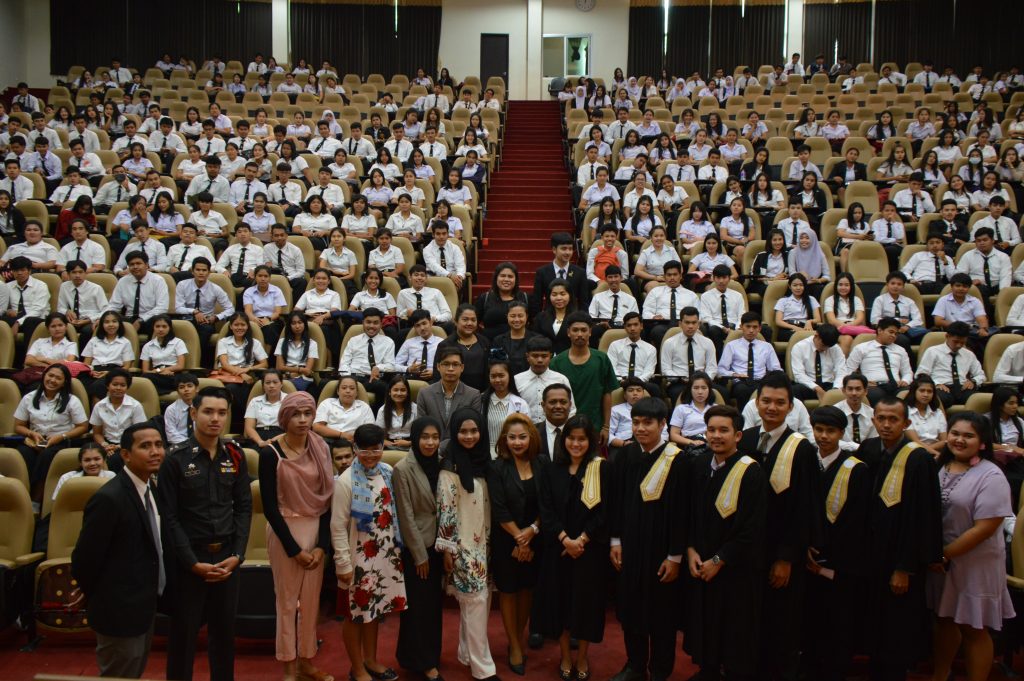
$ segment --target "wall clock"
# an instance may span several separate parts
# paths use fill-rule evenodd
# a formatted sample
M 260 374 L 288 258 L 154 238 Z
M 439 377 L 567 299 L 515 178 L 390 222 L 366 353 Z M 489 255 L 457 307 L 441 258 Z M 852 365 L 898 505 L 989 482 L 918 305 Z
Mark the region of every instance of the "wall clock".
M 585 12 L 591 11 L 595 6 L 597 0 L 576 0 L 576 5 L 579 10 Z

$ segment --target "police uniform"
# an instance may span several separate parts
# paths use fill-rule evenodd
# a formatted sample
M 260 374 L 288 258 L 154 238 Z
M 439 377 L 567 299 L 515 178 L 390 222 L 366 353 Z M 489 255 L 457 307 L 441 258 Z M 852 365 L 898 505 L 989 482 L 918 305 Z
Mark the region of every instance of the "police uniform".
M 198 633 L 204 620 L 208 625 L 210 681 L 228 681 L 234 678 L 234 629 L 239 586 L 238 569 L 225 581 L 209 584 L 190 570 L 197 562 L 217 564 L 233 555 L 243 562 L 249 533 L 252 509 L 249 475 L 243 450 L 235 441 L 222 442 L 212 458 L 192 436 L 170 452 L 161 467 L 157 492 L 174 559 L 168 562 L 168 572 L 172 575 L 174 612 L 171 619 L 168 647 L 167 679 L 191 680 Z

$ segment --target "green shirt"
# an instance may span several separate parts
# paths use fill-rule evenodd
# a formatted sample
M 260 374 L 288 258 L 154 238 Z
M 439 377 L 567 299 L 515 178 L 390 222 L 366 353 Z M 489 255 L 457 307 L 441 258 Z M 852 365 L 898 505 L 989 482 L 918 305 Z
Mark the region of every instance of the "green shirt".
M 611 363 L 606 353 L 591 348 L 590 357 L 586 363 L 577 365 L 570 360 L 569 350 L 560 353 L 551 361 L 550 369 L 563 374 L 569 381 L 578 413 L 584 414 L 592 420 L 595 428 L 599 430 L 605 425 L 602 404 L 603 397 L 619 387 L 619 383 Z

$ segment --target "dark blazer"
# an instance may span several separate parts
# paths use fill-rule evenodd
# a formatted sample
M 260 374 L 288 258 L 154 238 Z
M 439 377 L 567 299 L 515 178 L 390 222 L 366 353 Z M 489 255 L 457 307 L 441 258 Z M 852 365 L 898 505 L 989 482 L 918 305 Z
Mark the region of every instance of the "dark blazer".
M 541 446 L 540 451 L 540 455 L 544 457 L 549 461 L 553 461 L 554 457 L 554 447 L 555 443 L 549 443 L 547 437 L 547 428 L 546 421 L 542 420 L 533 424 L 539 433 Z
M 542 308 L 546 301 L 548 288 L 552 282 L 558 278 L 553 263 L 549 263 L 537 269 L 535 274 L 533 292 L 530 297 L 529 311 L 531 318 L 535 318 Z M 578 265 L 570 263 L 567 269 L 566 278 L 568 282 L 570 291 L 578 309 L 587 309 L 590 298 L 590 286 L 586 276 L 586 271 Z
M 829 183 L 834 182 L 841 186 L 846 186 L 846 164 L 845 160 L 833 167 L 828 179 Z M 865 164 L 858 162 L 854 164 L 855 181 L 867 180 L 867 170 Z
M 568 331 L 568 326 L 564 321 L 556 334 L 553 327 L 554 317 L 551 310 L 545 309 L 538 314 L 534 319 L 533 324 L 533 331 L 550 339 L 553 344 L 553 351 L 556 355 L 570 347 L 571 343 L 567 333 Z
M 755 175 L 758 174 L 758 169 L 756 164 L 754 161 L 750 161 L 742 166 L 741 172 L 744 176 L 746 180 L 752 182 Z M 779 179 L 778 176 L 779 167 L 768 164 L 760 172 L 768 176 L 769 181 L 775 181 Z
M 85 506 L 82 529 L 72 556 L 72 572 L 87 600 L 87 611 L 91 629 L 108 636 L 131 637 L 142 635 L 151 629 L 157 609 L 159 569 L 157 548 L 141 498 L 126 471 L 122 470 L 117 476 L 98 490 Z
M 442 425 L 441 441 L 449 438 L 448 430 L 449 424 L 445 416 L 445 403 L 442 383 L 436 382 L 420 390 L 417 396 L 416 405 L 419 416 L 432 416 L 440 421 Z M 456 388 L 450 411 L 452 415 L 460 408 L 465 407 L 481 412 L 481 395 L 479 391 L 461 382 Z
M 399 523 L 406 546 L 418 566 L 429 559 L 428 549 L 433 547 L 437 531 L 437 506 L 434 492 L 426 475 L 414 454 L 410 452 L 394 465 L 393 478 Z
M 490 465 L 488 475 L 488 491 L 490 496 L 492 521 L 495 526 L 507 522 L 514 522 L 520 525 L 524 523 L 528 525 L 533 519 L 528 522 L 522 517 L 525 511 L 525 494 L 523 482 L 520 477 L 514 460 L 498 458 Z M 548 462 L 547 455 L 539 454 L 530 462 L 535 483 L 539 484 L 542 469 Z

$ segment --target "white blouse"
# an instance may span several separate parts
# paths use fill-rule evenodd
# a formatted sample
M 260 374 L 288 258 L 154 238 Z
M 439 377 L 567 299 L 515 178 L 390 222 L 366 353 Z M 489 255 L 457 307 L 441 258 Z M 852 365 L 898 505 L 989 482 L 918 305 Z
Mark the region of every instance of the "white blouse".
M 77 343 L 65 337 L 55 344 L 53 343 L 51 338 L 42 338 L 38 339 L 31 345 L 26 354 L 37 358 L 60 361 L 65 360 L 68 356 L 77 357 L 78 353 Z
M 341 303 L 339 294 L 332 289 L 326 289 L 324 293 L 320 293 L 314 288 L 306 290 L 295 305 L 295 309 L 305 311 L 307 316 L 315 315 L 341 309 Z
M 108 365 L 122 365 L 126 362 L 135 361 L 135 355 L 130 341 L 124 337 L 117 337 L 112 341 L 94 335 L 89 341 L 81 354 L 83 358 L 92 358 L 92 367 Z
M 938 441 L 939 436 L 947 431 L 947 426 L 946 418 L 941 410 L 935 410 L 930 407 L 928 407 L 923 415 L 915 407 L 910 409 L 909 415 L 911 423 L 911 428 L 916 432 L 919 437 L 921 442 L 925 444 L 932 444 Z
M 177 362 L 178 358 L 188 354 L 188 350 L 186 345 L 182 339 L 176 337 L 167 341 L 166 345 L 162 347 L 157 339 L 153 339 L 149 341 L 142 347 L 140 360 L 149 360 L 153 369 L 169 366 L 174 366 Z
M 233 366 L 242 367 L 248 367 L 260 361 L 267 359 L 267 354 L 261 342 L 253 338 L 252 349 L 252 357 L 251 361 L 246 361 L 245 352 L 245 343 L 239 344 L 236 342 L 233 336 L 221 338 L 218 342 L 214 353 L 217 358 L 226 355 L 229 363 Z

